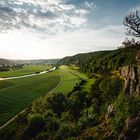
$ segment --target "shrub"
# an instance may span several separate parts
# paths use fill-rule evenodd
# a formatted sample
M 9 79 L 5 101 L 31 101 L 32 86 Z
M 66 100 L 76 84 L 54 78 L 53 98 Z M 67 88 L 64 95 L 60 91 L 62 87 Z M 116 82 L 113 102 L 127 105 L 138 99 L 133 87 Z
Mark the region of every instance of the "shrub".
M 77 128 L 75 123 L 66 122 L 68 123 L 64 122 L 65 123 L 61 123 L 61 125 L 58 131 L 57 130 L 56 139 L 66 140 L 65 139 L 69 137 L 74 136 L 77 134 Z
M 44 116 L 43 114 L 45 122 L 46 123 L 45 128 L 46 131 L 51 134 L 55 134 L 53 133 L 59 129 L 59 121 L 57 117 L 56 116 L 52 111 L 48 110 L 49 111 L 45 112 Z
M 34 102 L 32 106 L 32 112 L 34 113 L 45 114 L 43 113 L 50 109 L 51 110 L 55 113 L 60 117 L 61 113 L 67 109 L 67 99 L 65 95 L 61 93 L 48 93 L 45 97 L 41 97 L 35 101 Z
M 30 136 L 34 136 L 42 130 L 45 125 L 45 122 L 42 116 L 43 115 L 37 114 L 33 114 L 29 116 L 28 121 L 28 125 L 27 132 L 29 135 Z
M 83 116 L 78 120 L 77 125 L 79 126 L 80 130 L 86 129 L 86 128 L 91 126 L 95 124 L 95 116 L 93 115 L 85 115 Z
M 114 104 L 115 106 L 115 115 L 112 120 L 111 125 L 112 130 L 117 134 L 118 134 L 122 131 L 124 123 L 125 120 L 128 115 L 128 103 L 124 95 L 123 94 L 123 93 L 119 95 Z
M 45 105 L 44 107 L 43 102 L 44 98 L 42 97 L 41 97 L 37 99 L 33 102 L 32 107 L 32 112 L 35 113 L 43 114 L 45 110 Z
M 130 96 L 125 96 L 122 92 L 115 101 L 114 105 L 115 107 L 115 115 L 112 120 L 111 125 L 111 127 L 116 134 L 119 134 L 122 130 L 124 126 L 124 121 L 128 118 L 126 117 L 132 116 L 136 117 L 140 112 L 140 97 Z
M 61 113 L 65 111 L 67 108 L 67 99 L 65 95 L 61 93 L 51 93 L 46 96 L 45 97 L 43 101 L 43 106 L 45 106 L 46 110 L 49 109 L 53 111 L 55 113 L 60 117 Z

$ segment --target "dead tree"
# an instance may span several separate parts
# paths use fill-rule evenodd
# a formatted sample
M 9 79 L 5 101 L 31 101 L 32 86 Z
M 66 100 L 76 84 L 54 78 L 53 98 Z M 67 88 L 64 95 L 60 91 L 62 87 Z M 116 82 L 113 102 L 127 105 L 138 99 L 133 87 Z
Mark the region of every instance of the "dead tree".
M 137 11 L 133 12 L 129 12 L 131 13 L 125 17 L 124 18 L 123 23 L 127 28 L 127 32 L 126 33 L 127 35 L 131 35 L 135 37 L 140 37 L 140 21 L 139 12 Z

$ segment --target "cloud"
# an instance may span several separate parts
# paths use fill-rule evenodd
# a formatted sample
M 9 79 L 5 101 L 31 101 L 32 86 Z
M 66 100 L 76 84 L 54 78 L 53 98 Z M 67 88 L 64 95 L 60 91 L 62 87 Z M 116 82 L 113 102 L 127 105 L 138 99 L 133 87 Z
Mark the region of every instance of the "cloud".
M 123 27 L 118 25 L 114 25 L 110 26 L 107 26 L 101 29 L 98 29 L 80 28 L 76 30 L 64 32 L 63 30 L 52 36 L 53 35 L 46 34 L 46 36 L 42 38 L 38 38 L 38 34 L 32 32 L 28 32 L 25 30 L 23 30 L 19 32 L 18 30 L 12 31 L 7 34 L 0 34 L 1 41 L 0 50 L 0 56 L 4 58 L 21 59 L 28 59 L 49 58 L 61 58 L 65 56 L 73 55 L 78 53 L 89 52 L 100 50 L 107 50 L 114 49 L 121 45 L 121 41 L 122 43 L 124 39 L 124 36 Z
M 68 4 L 63 0 L 7 0 L 9 1 L 2 0 L 0 4 L 0 31 L 3 32 L 7 31 L 11 29 L 19 29 L 24 28 L 33 31 L 37 31 L 37 32 L 41 31 L 45 33 L 52 34 L 60 30 L 68 30 L 81 27 L 86 25 L 88 19 L 87 19 L 86 15 L 90 12 L 85 8 L 76 7 L 74 4 Z M 92 4 L 90 4 L 86 3 L 86 7 L 92 6 Z
M 85 7 L 89 9 L 90 8 L 98 9 L 99 7 L 95 4 L 92 2 L 85 1 L 84 6 L 85 4 Z
M 6 34 L 0 33 L 0 38 L 1 42 L 0 49 L 0 56 L 4 58 L 25 59 L 50 58 L 59 58 L 63 57 L 67 55 L 73 55 L 79 53 L 95 51 L 104 49 L 113 49 L 118 47 L 124 39 L 124 34 L 125 32 L 122 26 L 118 25 L 105 25 L 99 28 L 96 28 L 94 23 L 92 26 L 88 26 L 88 19 L 90 16 L 90 11 L 94 12 L 93 8 L 97 8 L 97 6 L 89 0 L 87 1 L 82 1 L 81 4 L 75 4 L 73 3 L 75 0 L 71 3 L 69 3 L 65 0 L 5 0 L 1 0 L 0 5 L 0 32 L 7 32 Z

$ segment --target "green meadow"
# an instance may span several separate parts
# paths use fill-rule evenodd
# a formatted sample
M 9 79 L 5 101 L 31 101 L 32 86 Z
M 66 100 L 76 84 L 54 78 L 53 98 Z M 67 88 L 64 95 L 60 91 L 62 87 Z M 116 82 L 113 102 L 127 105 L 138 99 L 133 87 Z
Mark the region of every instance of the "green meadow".
M 87 79 L 87 77 L 83 74 L 77 71 L 70 69 L 66 66 L 61 66 L 58 70 L 40 75 L 38 75 L 30 77 L 23 78 L 10 80 L 6 80 L 0 81 L 0 125 L 1 125 L 7 121 L 21 111 L 31 105 L 34 100 L 41 96 L 43 96 L 47 93 L 53 89 L 54 89 L 53 92 L 62 92 L 65 94 L 66 94 L 71 91 L 76 84 L 80 82 L 81 78 L 83 79 Z M 33 70 L 32 71 L 32 72 L 37 70 L 39 70 L 39 66 L 37 66 L 36 66 L 34 71 L 31 67 L 27 67 Z M 41 66 L 40 70 L 42 70 L 43 67 Z
M 85 84 L 84 86 L 83 84 L 82 90 L 86 92 L 90 92 L 91 87 L 94 83 L 96 80 L 97 79 L 91 78 L 87 79 L 87 82 Z
M 70 70 L 68 66 L 64 66 L 64 65 L 60 67 L 61 78 L 62 78 L 60 85 L 55 91 L 57 92 L 61 92 L 65 94 L 66 94 L 71 91 L 72 91 L 73 87 L 81 81 L 81 79 L 87 79 L 87 76 L 77 71 L 71 69 Z
M 26 65 L 28 66 L 23 66 L 23 68 L 21 69 L 16 70 L 12 70 L 4 72 L 0 72 L 0 77 L 3 78 L 9 77 L 20 76 L 30 74 L 32 74 L 36 72 L 47 70 L 51 68 L 53 66 L 49 65 Z
M 53 72 L 52 72 L 40 75 L 18 79 L 2 81 L 0 81 L 0 121 L 0 125 L 7 121 L 8 120 L 22 110 L 30 105 L 34 100 L 40 96 L 42 96 L 48 92 L 52 89 L 57 86 L 60 81 L 60 76 L 59 71 L 55 71 Z

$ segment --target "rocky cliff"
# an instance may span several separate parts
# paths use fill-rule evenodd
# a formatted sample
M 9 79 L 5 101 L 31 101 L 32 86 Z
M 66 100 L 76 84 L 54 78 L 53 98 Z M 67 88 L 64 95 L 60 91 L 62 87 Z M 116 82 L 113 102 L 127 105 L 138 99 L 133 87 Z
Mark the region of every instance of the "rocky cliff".
M 136 57 L 136 65 L 130 66 L 126 66 L 121 69 L 121 74 L 124 80 L 124 93 L 127 95 L 136 95 L 134 94 L 140 95 L 140 51 L 138 51 Z

